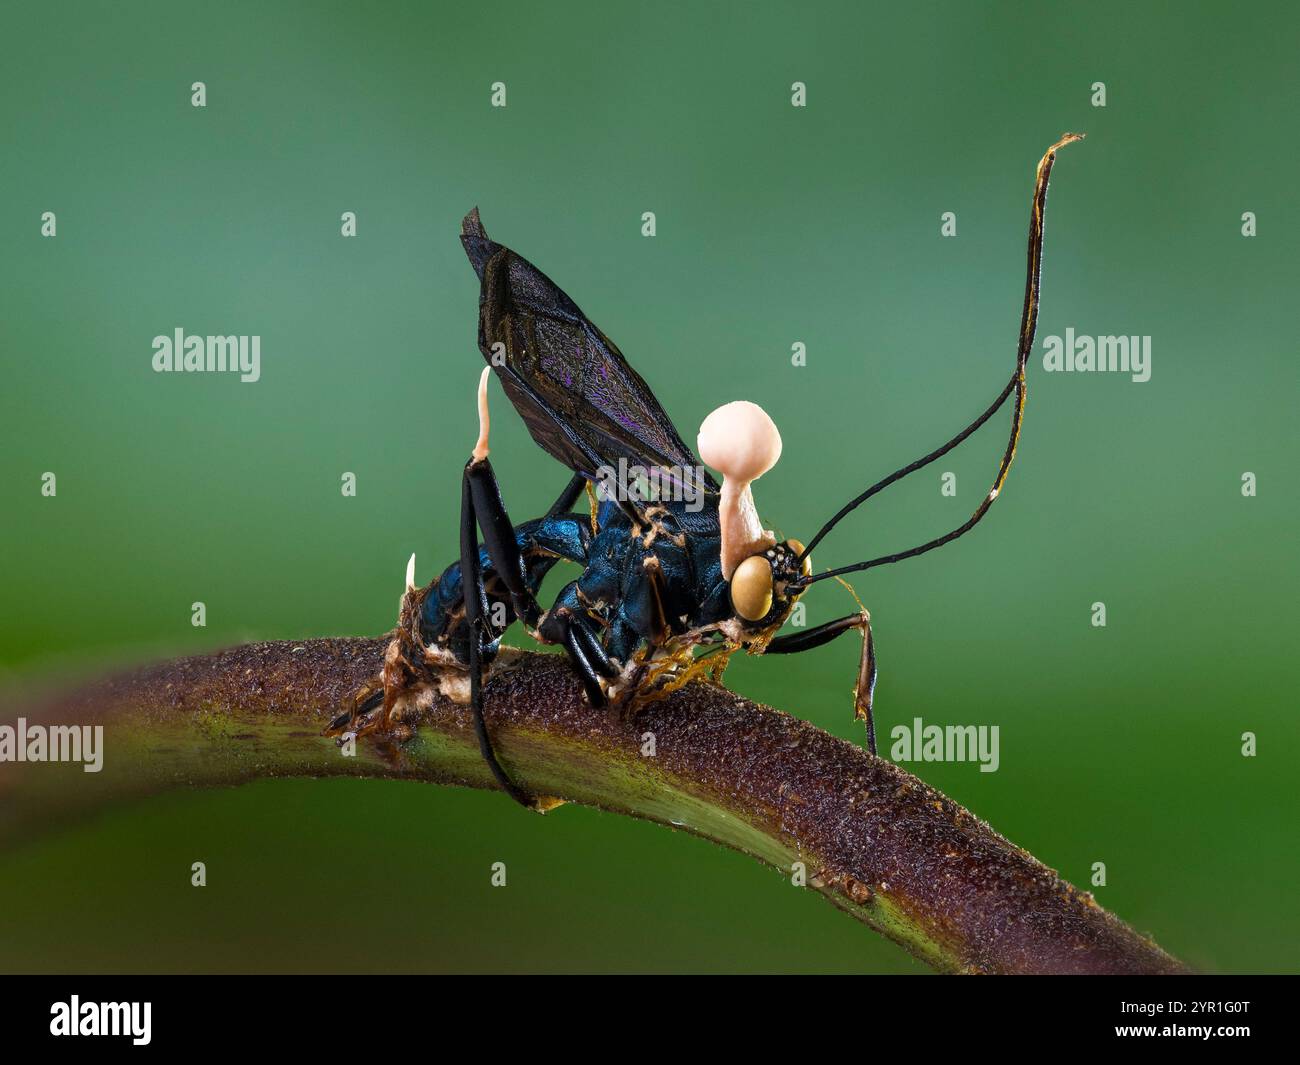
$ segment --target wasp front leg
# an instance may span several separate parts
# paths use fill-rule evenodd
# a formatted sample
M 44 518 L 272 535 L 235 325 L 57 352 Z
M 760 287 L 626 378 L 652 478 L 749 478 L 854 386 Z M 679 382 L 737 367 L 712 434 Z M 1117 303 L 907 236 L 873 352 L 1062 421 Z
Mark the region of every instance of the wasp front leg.
M 824 645 L 846 632 L 857 629 L 864 634 L 857 685 L 855 689 L 855 716 L 865 723 L 869 750 L 872 755 L 877 754 L 873 709 L 874 690 L 877 678 L 877 666 L 870 614 L 865 610 L 825 623 L 803 632 L 776 637 L 766 647 L 764 654 L 797 653 Z

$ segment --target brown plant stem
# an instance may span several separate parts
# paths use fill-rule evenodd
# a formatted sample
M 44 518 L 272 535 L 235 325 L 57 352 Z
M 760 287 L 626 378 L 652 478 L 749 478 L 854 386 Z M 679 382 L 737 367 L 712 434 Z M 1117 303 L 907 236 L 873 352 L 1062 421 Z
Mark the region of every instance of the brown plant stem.
M 1157 973 L 1181 971 L 1181 964 L 966 810 L 900 768 L 799 719 L 699 682 L 641 709 L 633 718 L 588 706 L 563 656 L 514 652 L 495 669 L 485 689 L 487 720 L 503 765 L 529 790 L 677 827 L 741 851 L 790 875 L 795 862 L 803 862 L 809 888 L 941 970 L 983 973 Z M 410 739 L 363 737 L 350 758 L 320 732 L 353 692 L 377 673 L 387 639 L 325 639 L 243 645 L 208 656 L 179 659 L 109 679 L 43 704 L 4 710 L 0 723 L 103 724 L 105 762 L 100 773 L 84 773 L 80 765 L 0 763 L 0 837 L 19 838 L 108 803 L 179 786 L 222 786 L 271 777 L 342 775 L 415 779 L 480 788 L 496 787 L 478 753 L 467 706 L 429 690 L 405 709 Z M 643 755 L 646 733 L 654 735 L 654 756 Z

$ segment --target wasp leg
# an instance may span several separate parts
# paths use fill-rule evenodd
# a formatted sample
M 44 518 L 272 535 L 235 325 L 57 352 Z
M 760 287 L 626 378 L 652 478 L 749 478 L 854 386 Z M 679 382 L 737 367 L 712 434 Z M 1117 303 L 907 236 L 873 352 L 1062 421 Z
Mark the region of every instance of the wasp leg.
M 574 641 L 594 671 L 606 679 L 613 679 L 619 676 L 620 670 L 612 661 L 596 635 L 591 624 L 584 615 L 569 615 L 569 632 L 574 636 Z
M 563 646 L 579 674 L 590 704 L 597 707 L 605 705 L 607 699 L 599 679 L 614 679 L 620 675 L 620 670 L 601 643 L 578 597 L 576 580 L 565 586 L 557 597 L 555 604 L 542 621 L 538 633 L 544 641 Z
M 465 479 L 475 519 L 483 534 L 483 542 L 491 561 L 494 573 L 508 592 L 516 615 L 531 628 L 535 626 L 540 615 L 540 609 L 529 585 L 524 557 L 518 545 L 515 530 L 506 510 L 490 460 L 485 457 L 471 459 L 465 468 Z
M 537 801 L 513 782 L 497 759 L 492 742 L 487 730 L 483 709 L 482 681 L 483 667 L 481 659 L 483 642 L 483 623 L 480 619 L 471 625 L 469 654 L 470 658 L 469 670 L 473 721 L 481 755 L 502 789 L 521 805 L 531 810 L 538 809 Z
M 341 730 L 346 726 L 350 730 L 371 711 L 381 706 L 384 700 L 384 691 L 380 689 L 375 691 L 359 702 L 351 709 L 340 714 L 329 725 L 329 731 Z
M 487 524 L 480 520 L 477 510 L 474 467 L 486 465 L 486 460 L 470 460 L 465 469 L 462 493 L 461 544 L 461 570 L 465 617 L 469 635 L 468 649 L 472 715 L 481 754 L 501 788 L 524 807 L 536 809 L 535 801 L 512 781 L 497 759 L 485 722 L 482 689 L 488 599 L 481 570 L 477 529 L 491 524 L 494 515 L 489 515 Z M 519 561 L 519 571 L 523 574 L 523 564 L 510 526 L 510 542 Z M 487 544 L 489 554 L 497 566 L 497 557 L 490 539 Z M 496 487 L 489 467 L 487 471 L 491 486 Z
M 540 618 L 540 610 L 528 581 L 527 567 L 505 507 L 489 459 L 472 458 L 466 467 L 466 478 L 471 504 L 495 574 L 506 588 L 516 615 L 530 628 L 536 628 Z M 541 631 L 545 639 L 563 645 L 577 668 L 592 704 L 599 706 L 605 702 L 598 677 L 617 677 L 620 671 L 609 659 L 592 629 L 591 624 L 576 601 L 551 612 L 548 621 L 552 622 Z M 571 506 L 582 486 L 579 477 L 575 475 L 555 505 Z
M 582 474 L 575 474 L 568 483 L 566 487 L 546 514 L 546 518 L 554 518 L 571 511 L 577 500 L 584 493 L 587 483 L 587 478 Z
M 342 737 L 364 728 L 368 725 L 371 712 L 379 708 L 384 703 L 385 693 L 382 688 L 372 692 L 363 699 L 355 700 L 353 707 L 340 713 L 328 723 L 323 735 L 341 738 L 337 741 L 342 744 Z
M 869 752 L 876 755 L 876 741 L 873 710 L 874 691 L 877 678 L 877 663 L 869 612 L 863 611 L 839 618 L 799 633 L 793 633 L 774 638 L 766 647 L 765 654 L 797 653 L 824 645 L 844 633 L 856 629 L 863 632 L 863 645 L 857 684 L 855 691 L 855 716 L 865 722 Z
M 570 659 L 578 671 L 590 704 L 595 707 L 603 706 L 606 701 L 596 669 L 590 657 L 589 645 L 580 635 L 582 628 L 570 620 L 564 624 L 563 644 Z

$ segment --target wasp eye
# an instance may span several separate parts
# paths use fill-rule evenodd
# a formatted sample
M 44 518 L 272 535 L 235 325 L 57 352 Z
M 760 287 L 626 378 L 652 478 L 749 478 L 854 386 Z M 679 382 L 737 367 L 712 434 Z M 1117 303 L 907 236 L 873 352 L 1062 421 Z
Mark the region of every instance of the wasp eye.
M 803 554 L 805 547 L 803 543 L 795 539 L 787 539 L 786 546 L 796 559 Z M 801 567 L 801 572 L 804 577 L 810 575 L 812 569 L 811 554 L 803 559 Z
M 731 578 L 731 598 L 736 614 L 745 620 L 756 621 L 767 615 L 771 608 L 773 599 L 773 576 L 770 562 L 762 555 L 752 555 L 741 562 Z

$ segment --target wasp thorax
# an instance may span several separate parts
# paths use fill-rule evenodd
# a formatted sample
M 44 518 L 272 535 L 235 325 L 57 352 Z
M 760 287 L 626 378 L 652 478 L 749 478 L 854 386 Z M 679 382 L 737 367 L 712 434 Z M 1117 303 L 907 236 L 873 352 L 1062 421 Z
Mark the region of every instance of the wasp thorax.
M 712 411 L 701 426 L 697 441 L 700 456 L 705 463 L 722 474 L 723 482 L 719 505 L 722 575 L 729 580 L 745 559 L 776 544 L 772 532 L 763 530 L 752 498 L 751 483 L 774 466 L 781 454 L 782 444 L 779 432 L 769 416 L 758 405 L 745 401 L 735 401 Z
M 745 558 L 736 569 L 731 579 L 731 597 L 734 610 L 739 617 L 749 621 L 758 621 L 765 617 L 771 609 L 773 598 L 773 575 L 771 562 L 762 554 Z

